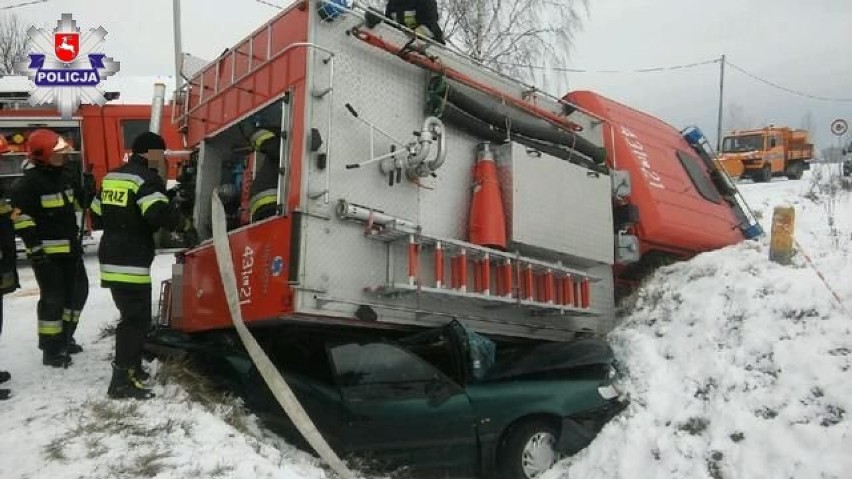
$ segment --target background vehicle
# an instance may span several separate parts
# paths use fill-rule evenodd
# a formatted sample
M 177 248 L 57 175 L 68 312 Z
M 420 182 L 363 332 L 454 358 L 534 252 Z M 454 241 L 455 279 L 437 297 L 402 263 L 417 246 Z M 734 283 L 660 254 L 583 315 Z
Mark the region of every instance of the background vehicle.
M 765 128 L 753 130 L 734 131 L 723 139 L 720 162 L 731 176 L 750 178 L 757 182 L 770 181 L 773 176 L 784 176 L 794 180 L 800 179 L 804 171 L 809 169 L 814 154 L 813 145 L 809 141 L 808 131 L 770 125 Z
M 262 336 L 262 342 L 321 432 L 339 454 L 360 459 L 373 469 L 390 470 L 401 467 L 434 471 L 446 470 L 492 478 L 528 479 L 550 468 L 561 454 L 574 454 L 590 443 L 602 426 L 625 406 L 610 384 L 613 353 L 605 341 L 588 339 L 567 343 L 495 343 L 466 329 L 455 320 L 444 326 L 411 335 L 390 331 L 384 336 L 340 327 L 292 326 Z M 191 346 L 195 360 L 214 376 L 226 381 L 246 398 L 246 403 L 289 441 L 307 447 L 263 383 L 247 356 L 239 349 L 214 341 Z M 175 336 L 153 341 L 148 347 L 166 349 L 183 347 Z
M 8 151 L 0 156 L 0 198 L 7 199 L 13 182 L 22 175 L 26 160 L 27 140 L 30 132 L 39 128 L 48 128 L 62 135 L 72 146 L 67 167 L 69 176 L 78 180 L 82 185 L 84 181 L 93 182 L 95 188 L 99 187 L 101 179 L 108 171 L 121 165 L 130 151 L 133 138 L 150 129 L 152 110 L 151 97 L 155 86 L 152 78 L 131 78 L 115 86 L 127 87 L 133 91 L 108 91 L 105 96 L 110 103 L 103 106 L 88 104 L 81 105 L 70 120 L 62 120 L 57 110 L 49 105 L 34 108 L 28 103 L 29 93 L 29 83 L 25 77 L 2 77 L 0 83 L 0 140 L 8 144 Z M 163 107 L 160 122 L 162 134 L 170 150 L 182 150 L 182 140 L 177 129 L 171 121 L 171 105 Z M 166 169 L 167 180 L 176 178 L 179 157 L 170 156 Z M 89 230 L 83 245 L 95 244 Z M 18 239 L 18 250 L 23 252 L 23 245 Z M 134 100 L 139 103 L 125 103 Z

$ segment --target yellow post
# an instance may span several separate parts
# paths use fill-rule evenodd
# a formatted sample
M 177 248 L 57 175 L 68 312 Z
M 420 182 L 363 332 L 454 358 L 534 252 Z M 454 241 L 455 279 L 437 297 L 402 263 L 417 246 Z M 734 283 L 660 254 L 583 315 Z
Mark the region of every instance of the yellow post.
M 795 212 L 794 208 L 790 206 L 779 206 L 774 209 L 771 232 L 770 253 L 770 260 L 783 265 L 789 265 L 792 259 L 794 247 L 794 234 Z

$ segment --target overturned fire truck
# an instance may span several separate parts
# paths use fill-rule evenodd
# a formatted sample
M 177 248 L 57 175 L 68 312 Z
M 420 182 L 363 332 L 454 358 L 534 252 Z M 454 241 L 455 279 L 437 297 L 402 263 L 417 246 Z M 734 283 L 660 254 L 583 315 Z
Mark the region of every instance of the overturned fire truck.
M 608 332 L 613 326 L 616 273 L 626 278 L 663 258 L 682 258 L 740 241 L 755 228 L 735 188 L 715 166 L 699 131 L 686 136 L 659 120 L 590 92 L 575 92 L 560 100 L 479 65 L 470 59 L 384 22 L 369 28 L 362 11 L 313 9 L 314 1 L 291 6 L 196 74 L 175 96 L 174 118 L 194 153 L 179 177 L 182 197 L 187 198 L 202 240 L 212 237 L 211 197 L 219 194 L 228 212 L 229 237 L 239 282 L 239 299 L 247 325 L 284 321 L 303 321 L 380 327 L 441 325 L 455 318 L 481 334 L 555 341 Z M 192 333 L 232 327 L 212 245 L 208 242 L 179 255 L 172 277 L 164 286 L 161 323 L 179 331 Z M 255 223 L 249 223 L 249 190 L 262 158 L 248 147 L 250 135 L 259 127 L 276 129 L 282 136 L 277 186 L 278 215 Z
M 616 286 L 634 282 L 660 264 L 756 236 L 761 230 L 698 128 L 678 131 L 662 121 L 591 92 L 572 92 L 560 100 L 506 77 L 364 9 L 315 0 L 296 2 L 193 76 L 175 95 L 174 119 L 193 155 L 183 165 L 173 195 L 192 216 L 202 244 L 178 253 L 171 277 L 162 284 L 159 326 L 149 338 L 149 350 L 179 349 L 238 371 L 248 400 L 269 389 L 288 415 L 282 418 L 277 403 L 270 411 L 295 428 L 341 477 L 353 477 L 320 437 L 345 454 L 368 453 L 404 465 L 460 466 L 486 477 L 535 478 L 559 457 L 582 449 L 623 405 L 611 384 L 612 349 L 595 338 L 614 328 Z M 275 215 L 253 221 L 252 198 L 262 180 L 265 192 L 274 191 Z M 251 144 L 265 129 L 281 138 L 278 154 L 261 154 Z

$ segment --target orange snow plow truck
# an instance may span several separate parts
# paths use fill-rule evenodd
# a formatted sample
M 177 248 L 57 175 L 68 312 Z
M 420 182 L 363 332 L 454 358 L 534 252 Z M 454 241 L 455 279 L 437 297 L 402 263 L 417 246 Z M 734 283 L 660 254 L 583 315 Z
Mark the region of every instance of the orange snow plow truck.
M 800 179 L 805 171 L 810 168 L 810 162 L 813 157 L 813 145 L 809 141 L 808 131 L 770 125 L 762 129 L 734 131 L 723 139 L 720 161 L 730 175 L 737 178 L 750 178 L 756 182 L 769 182 L 773 176 L 785 176 L 792 180 Z

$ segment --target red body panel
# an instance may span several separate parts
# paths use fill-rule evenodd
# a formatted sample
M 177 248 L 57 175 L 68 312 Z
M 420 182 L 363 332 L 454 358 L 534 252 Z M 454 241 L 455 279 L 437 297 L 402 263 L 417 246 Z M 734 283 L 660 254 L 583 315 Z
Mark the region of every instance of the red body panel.
M 128 120 L 150 121 L 151 105 L 108 105 L 101 107 L 94 105 L 81 105 L 73 118 L 80 123 L 84 161 L 86 165 L 90 165 L 98 185 L 103 177 L 108 171 L 121 165 L 125 155 L 130 152 L 131 144 L 125 144 L 122 128 L 122 122 Z M 0 129 L 4 121 L 13 120 L 26 120 L 34 125 L 33 128 L 42 127 L 50 128 L 52 122 L 60 121 L 60 114 L 54 109 L 22 109 L 18 110 L 0 110 Z M 171 122 L 171 107 L 167 105 L 163 110 L 163 116 L 161 120 L 161 134 L 170 150 L 184 150 L 182 139 L 177 129 Z M 168 179 L 175 179 L 179 158 L 169 158 Z
M 297 48 L 282 52 L 289 44 L 307 41 L 308 12 L 296 5 L 272 20 L 270 27 L 257 30 L 218 62 L 214 62 L 192 80 L 189 97 L 187 131 L 188 144 L 192 147 L 243 117 L 277 99 L 292 87 L 294 94 L 292 125 L 292 138 L 305 138 L 305 120 L 306 96 L 310 94 L 305 85 L 307 62 L 304 48 Z M 293 314 L 293 291 L 288 282 L 291 264 L 290 256 L 293 214 L 250 225 L 229 233 L 231 247 L 241 291 L 241 301 L 245 301 L 245 293 L 252 291 L 251 301 L 242 305 L 243 320 L 247 323 L 267 320 Z M 174 329 L 191 332 L 230 327 L 231 323 L 213 247 L 209 246 L 188 253 L 185 258 L 182 291 L 182 317 L 172 319 Z M 288 211 L 295 211 L 300 204 L 304 142 L 294 140 L 290 144 L 289 195 L 286 201 Z M 254 251 L 255 262 L 252 272 L 245 275 L 246 284 L 242 284 L 243 260 L 247 247 Z M 283 264 L 283 270 L 275 277 L 272 268 L 277 257 Z M 267 59 L 266 42 L 271 33 L 272 39 L 271 53 Z M 254 59 L 250 66 L 247 59 L 249 50 L 254 51 Z M 203 80 L 207 92 L 203 98 L 199 94 Z M 233 64 L 236 68 L 233 84 L 231 78 Z M 207 85 L 215 85 L 218 80 L 218 88 L 208 89 Z
M 592 92 L 580 91 L 568 94 L 566 98 L 574 104 L 608 121 L 604 134 L 609 166 L 617 169 L 629 171 L 632 179 L 632 193 L 628 201 L 638 207 L 640 220 L 634 232 L 640 240 L 642 254 L 652 250 L 657 250 L 684 256 L 727 246 L 743 240 L 735 214 L 727 203 L 716 204 L 705 199 L 699 194 L 677 156 L 678 151 L 697 157 L 678 130 L 658 119 Z
M 259 29 L 205 68 L 191 80 L 187 108 L 187 143 L 193 147 L 205 138 L 230 125 L 236 120 L 281 96 L 289 86 L 304 81 L 306 73 L 306 48 L 299 48 L 283 51 L 290 44 L 308 41 L 308 13 L 301 1 L 271 21 L 268 26 Z
M 231 233 L 231 249 L 238 285 L 243 318 L 247 323 L 286 315 L 293 312 L 293 294 L 288 282 L 290 267 L 289 254 L 292 217 L 277 217 Z M 181 291 L 172 294 L 182 294 L 183 316 L 172 318 L 172 327 L 178 330 L 189 332 L 231 327 L 232 325 L 213 247 L 208 245 L 186 253 L 184 267 L 184 285 Z

